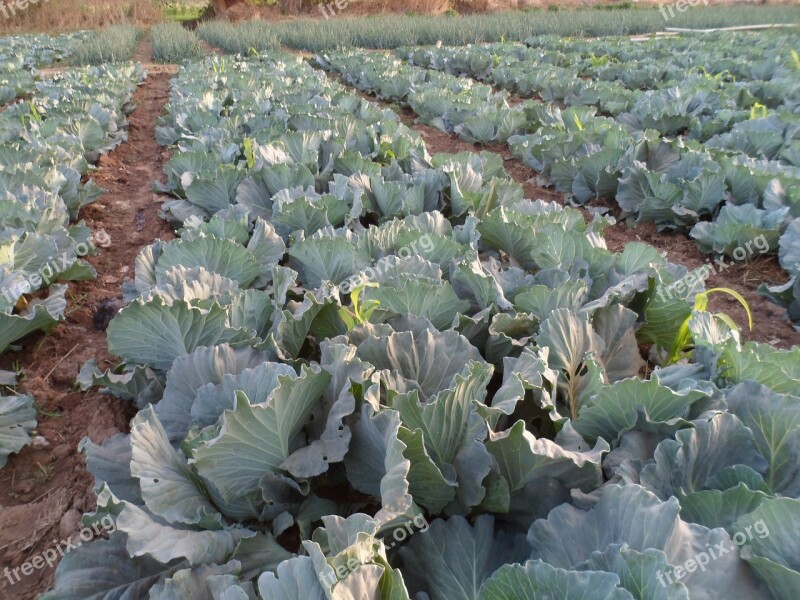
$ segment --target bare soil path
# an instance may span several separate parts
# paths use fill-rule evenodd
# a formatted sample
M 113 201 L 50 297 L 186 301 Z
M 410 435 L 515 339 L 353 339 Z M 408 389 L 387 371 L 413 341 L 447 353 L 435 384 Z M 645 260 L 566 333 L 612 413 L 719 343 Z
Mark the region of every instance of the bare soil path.
M 212 45 L 204 39 L 199 38 L 200 45 L 203 50 L 210 56 L 217 55 L 225 55 L 225 53 L 222 49 Z
M 141 37 L 138 46 L 131 59 L 134 62 L 145 63 L 149 63 L 153 61 L 153 50 L 151 37 L 149 32 L 145 32 Z
M 108 354 L 105 331 L 93 328 L 94 317 L 102 302 L 121 298 L 121 283 L 134 275 L 134 261 L 140 250 L 155 239 L 173 239 L 172 228 L 157 215 L 161 202 L 151 190 L 151 181 L 162 178 L 162 168 L 169 155 L 155 140 L 155 123 L 168 99 L 170 77 L 167 69 L 151 74 L 133 96 L 137 108 L 129 117 L 128 141 L 101 158 L 92 179 L 108 192 L 96 203 L 84 209 L 81 216 L 95 232 L 106 231 L 111 244 L 89 260 L 99 273 L 96 281 L 70 283 L 66 320 L 49 334 L 27 337 L 20 352 L 7 352 L 0 360 L 0 369 L 10 369 L 17 360 L 25 375 L 19 390 L 34 395 L 39 412 L 37 433 L 47 441 L 46 448 L 27 447 L 0 471 L 0 599 L 31 600 L 51 586 L 54 569 L 47 567 L 33 572 L 12 585 L 2 570 L 18 567 L 80 530 L 80 516 L 94 508 L 93 479 L 86 470 L 84 457 L 76 453 L 80 440 L 88 435 L 96 444 L 121 431 L 126 431 L 133 412 L 129 404 L 98 393 L 76 391 L 74 381 L 83 363 L 94 358 L 101 368 L 113 368 L 117 362 Z

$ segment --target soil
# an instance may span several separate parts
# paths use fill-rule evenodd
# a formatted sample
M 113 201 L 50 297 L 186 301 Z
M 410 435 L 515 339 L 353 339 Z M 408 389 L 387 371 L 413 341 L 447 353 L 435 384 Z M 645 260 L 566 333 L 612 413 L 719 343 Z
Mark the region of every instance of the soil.
M 220 48 L 213 46 L 203 39 L 199 39 L 200 46 L 207 55 L 211 56 L 215 54 L 225 54 Z
M 131 59 L 133 62 L 146 63 L 152 62 L 153 58 L 153 50 L 150 35 L 143 35 L 140 40 L 139 44 Z
M 17 361 L 25 375 L 18 388 L 20 392 L 34 394 L 39 412 L 36 434 L 46 439 L 46 448 L 26 447 L 0 471 L 0 570 L 18 567 L 80 531 L 78 515 L 95 507 L 94 481 L 86 469 L 84 457 L 76 452 L 80 440 L 88 435 L 96 444 L 127 428 L 134 411 L 128 403 L 95 392 L 77 392 L 74 383 L 82 364 L 94 358 L 102 369 L 115 367 L 118 362 L 108 354 L 105 332 L 93 327 L 94 314 L 104 301 L 120 299 L 123 279 L 133 277 L 135 259 L 141 249 L 156 239 L 173 239 L 171 227 L 157 215 L 161 203 L 150 187 L 151 182 L 162 177 L 162 167 L 170 155 L 155 142 L 155 124 L 169 96 L 169 69 L 150 74 L 133 98 L 137 108 L 129 117 L 128 141 L 100 159 L 91 178 L 108 193 L 82 211 L 81 217 L 96 233 L 104 229 L 112 243 L 98 255 L 87 259 L 99 273 L 96 281 L 69 283 L 67 319 L 48 334 L 26 337 L 19 352 L 8 352 L 0 358 L 0 369 L 10 370 Z M 31 600 L 51 586 L 54 569 L 45 567 L 11 585 L 5 576 L 0 575 L 0 599 Z
M 30 94 L 20 94 L 10 101 L 4 104 L 0 102 L 0 112 L 4 111 L 8 108 L 17 103 L 22 102 L 28 102 L 30 99 Z

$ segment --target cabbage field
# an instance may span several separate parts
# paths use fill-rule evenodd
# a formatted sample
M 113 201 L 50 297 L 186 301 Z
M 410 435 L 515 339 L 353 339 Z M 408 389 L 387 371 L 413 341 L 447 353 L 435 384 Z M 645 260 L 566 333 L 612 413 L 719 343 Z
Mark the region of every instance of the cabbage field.
M 95 34 L 15 38 L 0 66 L 0 225 L 0 376 L 0 476 L 39 457 L 49 420 L 25 371 L 58 373 L 69 381 L 64 393 L 116 413 L 129 427 L 84 437 L 66 450 L 92 475 L 97 500 L 69 504 L 89 536 L 58 556 L 54 579 L 38 589 L 42 599 L 374 600 L 798 600 L 800 590 L 800 346 L 757 335 L 767 325 L 792 343 L 800 329 L 800 35 L 794 29 L 662 37 L 577 39 L 548 36 L 482 45 L 401 47 L 392 51 L 340 48 L 304 57 L 279 48 L 226 56 L 219 37 L 172 36 L 168 26 L 147 37 L 154 57 L 183 61 L 175 68 L 129 62 L 142 32 L 126 32 L 121 62 L 82 66 Z M 86 309 L 74 289 L 90 295 L 92 285 L 109 289 L 94 335 L 78 330 L 81 364 L 70 372 L 45 355 Z M 34 551 L 46 555 L 54 534 L 19 556 L 2 555 L 4 593 L 14 597 Z M 698 257 L 691 266 L 672 259 L 660 241 L 681 239 Z M 130 234 L 131 264 L 113 264 L 114 245 Z M 144 200 L 130 209 L 119 190 L 144 189 Z M 149 130 L 135 119 L 143 106 L 158 109 Z M 726 279 L 727 269 L 747 269 L 746 286 Z M 167 233 L 144 240 L 150 216 Z M 145 164 L 162 172 L 150 182 L 136 170 Z M 107 239 L 105 223 L 131 217 Z M 133 144 L 129 163 L 109 162 Z M 68 63 L 49 75 L 36 69 L 58 62 Z M 164 94 L 144 94 L 162 81 Z

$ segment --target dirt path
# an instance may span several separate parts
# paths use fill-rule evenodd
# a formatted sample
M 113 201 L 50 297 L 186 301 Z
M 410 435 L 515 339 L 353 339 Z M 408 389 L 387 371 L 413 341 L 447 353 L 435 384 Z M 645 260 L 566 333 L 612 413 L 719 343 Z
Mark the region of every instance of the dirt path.
M 0 103 L 0 112 L 4 111 L 15 104 L 22 102 L 28 102 L 32 96 L 29 94 L 22 94 L 17 96 L 12 100 L 4 104 Z
M 8 369 L 18 360 L 26 376 L 19 389 L 34 395 L 39 412 L 37 433 L 48 441 L 45 448 L 27 447 L 0 471 L 0 599 L 29 600 L 50 587 L 54 570 L 45 566 L 12 585 L 2 569 L 18 567 L 78 532 L 80 516 L 94 507 L 93 481 L 76 449 L 81 439 L 88 436 L 96 443 L 126 429 L 133 412 L 127 403 L 96 393 L 75 391 L 74 382 L 83 363 L 93 357 L 103 369 L 117 365 L 107 351 L 106 332 L 95 329 L 92 321 L 102 301 L 120 298 L 123 279 L 133 277 L 134 261 L 142 247 L 158 238 L 167 239 L 174 237 L 168 224 L 157 216 L 161 201 L 151 192 L 151 182 L 162 177 L 162 167 L 169 154 L 155 142 L 155 123 L 169 97 L 169 74 L 162 72 L 151 74 L 135 94 L 136 111 L 129 117 L 129 140 L 101 159 L 92 179 L 109 192 L 80 214 L 95 232 L 104 230 L 110 238 L 110 246 L 89 260 L 99 273 L 96 281 L 69 284 L 67 319 L 49 334 L 28 337 L 21 352 L 4 354 L 0 360 L 0 369 Z
M 139 44 L 131 59 L 134 62 L 144 63 L 149 63 L 153 62 L 153 53 L 152 40 L 149 31 L 146 31 L 142 36 L 139 42 Z
M 757 292 L 762 283 L 775 284 L 787 282 L 789 276 L 781 269 L 776 256 L 759 256 L 749 263 L 735 263 L 726 259 L 727 270 L 711 275 L 707 283 L 707 288 L 728 287 L 740 293 L 749 303 L 753 315 L 754 325 L 753 331 L 747 331 L 747 314 L 738 302 L 726 295 L 713 296 L 710 304 L 710 310 L 728 313 L 742 329 L 743 339 L 766 342 L 785 349 L 800 344 L 800 335 L 785 318 L 785 310 L 775 305 Z M 434 153 L 489 150 L 503 156 L 507 174 L 523 186 L 526 199 L 540 199 L 566 205 L 566 195 L 538 184 L 536 180 L 537 173 L 512 155 L 506 144 L 485 146 L 470 143 L 432 127 L 418 122 L 416 113 L 410 107 L 387 102 L 349 86 L 340 75 L 328 73 L 330 77 L 367 100 L 392 109 L 397 112 L 404 123 L 421 134 L 430 152 Z M 713 260 L 699 250 L 694 240 L 684 233 L 674 232 L 658 232 L 653 223 L 641 223 L 632 228 L 621 221 L 606 230 L 606 240 L 610 250 L 618 252 L 629 242 L 645 242 L 655 247 L 672 262 L 695 269 Z M 607 203 L 598 203 L 616 216 L 620 211 Z M 580 210 L 588 220 L 593 217 L 587 209 Z
M 146 70 L 150 76 L 162 74 L 173 75 L 178 72 L 178 65 L 147 62 L 140 62 L 141 66 Z M 70 66 L 62 66 L 39 70 L 42 77 L 49 77 L 55 74 L 74 69 L 80 67 Z
M 205 51 L 206 54 L 210 56 L 217 55 L 225 55 L 226 53 L 220 48 L 212 45 L 204 39 L 198 36 L 201 48 Z

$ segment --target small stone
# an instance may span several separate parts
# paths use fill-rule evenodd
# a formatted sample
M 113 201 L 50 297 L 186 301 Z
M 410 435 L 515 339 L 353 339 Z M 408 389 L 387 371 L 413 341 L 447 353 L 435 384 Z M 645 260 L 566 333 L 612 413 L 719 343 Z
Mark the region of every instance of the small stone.
M 73 508 L 67 511 L 62 518 L 59 525 L 59 531 L 62 539 L 66 539 L 81 529 L 82 514 Z
M 78 498 L 74 500 L 73 505 L 73 509 L 79 511 L 77 512 L 83 513 L 85 508 L 85 500 L 82 498 Z
M 32 440 L 32 446 L 37 449 L 47 448 L 51 444 L 42 436 L 35 436 Z

